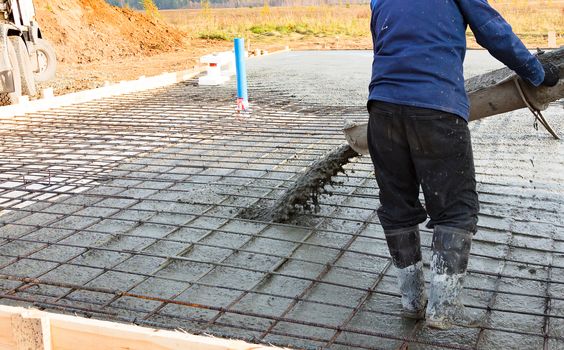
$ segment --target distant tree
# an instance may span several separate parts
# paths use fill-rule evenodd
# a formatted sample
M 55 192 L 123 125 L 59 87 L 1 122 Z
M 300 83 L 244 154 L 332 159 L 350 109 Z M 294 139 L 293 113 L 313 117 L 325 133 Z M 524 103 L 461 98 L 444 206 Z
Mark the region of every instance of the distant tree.
M 144 8 L 147 15 L 154 18 L 160 17 L 160 15 L 158 11 L 158 8 L 153 1 L 154 0 L 142 0 L 143 8 Z
M 124 8 L 143 9 L 143 5 L 140 2 L 140 0 L 106 0 L 108 3 L 114 6 L 118 6 Z
M 264 3 L 269 3 L 269 6 L 309 6 L 333 4 L 335 5 L 363 3 L 365 4 L 370 3 L 370 0 L 208 0 L 204 2 L 207 3 L 208 8 L 219 7 L 266 7 Z M 154 5 L 159 9 L 195 8 L 202 8 L 201 6 L 203 2 L 202 0 L 153 0 Z M 127 7 L 142 10 L 144 9 L 143 4 L 145 0 L 105 0 L 113 6 Z

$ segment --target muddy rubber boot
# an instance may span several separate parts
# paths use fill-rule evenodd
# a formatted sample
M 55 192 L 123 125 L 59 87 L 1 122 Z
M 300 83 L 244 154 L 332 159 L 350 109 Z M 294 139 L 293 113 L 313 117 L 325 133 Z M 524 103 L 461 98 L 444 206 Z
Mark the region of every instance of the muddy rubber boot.
M 423 270 L 423 265 L 421 261 L 420 238 L 418 225 L 408 228 L 393 230 L 385 230 L 385 235 L 393 264 L 398 270 L 397 280 L 401 295 L 402 310 L 402 316 L 409 318 L 418 319 L 424 318 L 427 299 L 425 289 Z
M 431 273 L 429 296 L 426 312 L 426 325 L 431 328 L 442 329 L 449 329 L 454 326 L 469 327 L 480 327 L 481 321 L 477 314 L 469 311 L 465 308 L 460 299 L 467 267 L 473 233 L 469 231 L 445 226 L 435 226 L 432 244 Z

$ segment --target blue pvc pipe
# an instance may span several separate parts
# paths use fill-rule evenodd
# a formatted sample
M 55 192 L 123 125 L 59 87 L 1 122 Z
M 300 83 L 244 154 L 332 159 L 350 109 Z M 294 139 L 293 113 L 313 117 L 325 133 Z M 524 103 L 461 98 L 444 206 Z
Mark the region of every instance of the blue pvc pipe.
M 245 60 L 244 38 L 235 38 L 234 41 L 235 58 L 237 79 L 237 96 L 238 100 L 242 100 L 243 105 L 245 110 L 248 106 L 248 91 Z

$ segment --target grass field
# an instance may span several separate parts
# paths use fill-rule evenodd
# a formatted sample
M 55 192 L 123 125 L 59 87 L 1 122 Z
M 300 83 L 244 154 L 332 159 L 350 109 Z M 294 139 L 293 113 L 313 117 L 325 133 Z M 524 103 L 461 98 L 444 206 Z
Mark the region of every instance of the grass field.
M 307 45 L 313 43 L 329 43 L 337 41 L 342 46 L 353 48 L 361 48 L 372 45 L 369 36 L 370 10 L 368 5 L 338 5 L 334 6 L 299 7 L 275 7 L 224 9 L 205 8 L 198 10 L 176 10 L 160 11 L 165 20 L 187 32 L 191 37 L 218 40 L 230 40 L 236 36 L 243 36 L 257 43 L 285 42 L 289 44 L 296 43 Z M 546 45 L 548 32 L 554 30 L 557 34 L 558 45 L 564 45 L 564 0 L 531 1 L 523 0 L 506 0 L 502 2 L 490 2 L 506 19 L 525 42 L 530 45 Z M 469 31 L 470 43 L 473 37 Z

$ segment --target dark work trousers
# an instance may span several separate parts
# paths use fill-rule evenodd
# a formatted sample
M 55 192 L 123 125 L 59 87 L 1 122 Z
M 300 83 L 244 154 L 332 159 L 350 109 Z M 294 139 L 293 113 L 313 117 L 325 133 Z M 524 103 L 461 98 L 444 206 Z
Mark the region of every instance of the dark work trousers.
M 475 233 L 479 208 L 470 133 L 466 121 L 456 115 L 436 110 L 375 101 L 369 101 L 368 108 L 370 116 L 368 127 L 368 144 L 380 192 L 380 206 L 378 214 L 382 227 L 386 230 L 390 230 L 411 227 L 423 222 L 430 217 L 427 227 L 432 228 L 436 225 L 442 225 L 464 229 Z M 425 209 L 419 201 L 419 190 L 421 186 L 425 200 Z

